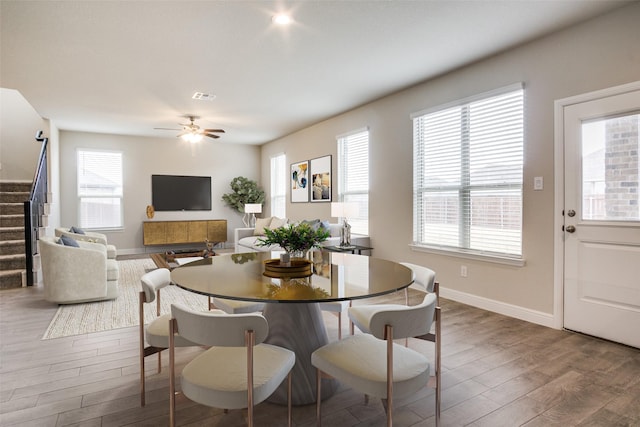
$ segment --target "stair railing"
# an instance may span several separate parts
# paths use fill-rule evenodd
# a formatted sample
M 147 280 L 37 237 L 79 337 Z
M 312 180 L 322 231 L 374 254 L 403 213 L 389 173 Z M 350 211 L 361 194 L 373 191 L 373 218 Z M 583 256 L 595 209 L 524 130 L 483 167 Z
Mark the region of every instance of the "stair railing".
M 25 235 L 25 247 L 27 278 L 27 286 L 33 286 L 34 281 L 33 266 L 34 268 L 33 258 L 38 252 L 37 242 L 39 237 L 39 231 L 42 224 L 42 217 L 44 214 L 44 208 L 47 201 L 48 179 L 47 152 L 48 138 L 42 136 L 43 132 L 39 130 L 36 134 L 35 139 L 42 144 L 38 162 L 28 201 L 24 201 Z

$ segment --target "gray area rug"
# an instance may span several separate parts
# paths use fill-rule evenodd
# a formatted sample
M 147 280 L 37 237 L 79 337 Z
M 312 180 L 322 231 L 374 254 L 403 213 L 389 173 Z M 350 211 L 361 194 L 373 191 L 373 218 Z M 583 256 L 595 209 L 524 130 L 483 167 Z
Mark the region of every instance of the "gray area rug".
M 140 279 L 143 274 L 156 268 L 155 263 L 149 258 L 118 261 L 119 269 L 119 296 L 116 300 L 67 305 L 60 305 L 42 339 L 50 339 L 103 331 L 134 326 L 139 324 L 138 305 L 139 298 L 138 294 L 141 290 Z M 198 310 L 206 310 L 208 306 L 207 297 L 183 290 L 175 286 L 169 286 L 161 290 L 161 304 L 162 313 L 169 313 L 171 303 L 179 303 Z M 155 319 L 155 302 L 145 305 L 145 324 Z

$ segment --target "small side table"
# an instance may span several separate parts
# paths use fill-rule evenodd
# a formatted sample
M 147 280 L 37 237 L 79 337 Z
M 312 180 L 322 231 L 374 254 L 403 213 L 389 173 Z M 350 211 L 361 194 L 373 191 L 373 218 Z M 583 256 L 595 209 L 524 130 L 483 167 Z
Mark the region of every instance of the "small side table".
M 339 246 L 324 246 L 321 248 L 332 252 L 349 253 L 355 254 L 362 255 L 362 250 L 369 251 L 373 250 L 373 248 L 365 246 L 357 245 L 352 245 L 349 247 L 344 248 Z

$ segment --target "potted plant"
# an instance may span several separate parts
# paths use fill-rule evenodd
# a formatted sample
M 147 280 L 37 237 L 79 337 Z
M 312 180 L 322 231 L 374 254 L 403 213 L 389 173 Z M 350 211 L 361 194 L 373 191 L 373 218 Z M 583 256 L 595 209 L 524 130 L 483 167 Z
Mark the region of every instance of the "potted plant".
M 262 204 L 265 200 L 265 192 L 260 188 L 256 182 L 245 177 L 240 176 L 233 179 L 230 184 L 232 192 L 223 195 L 222 198 L 225 204 L 236 210 L 240 213 L 244 213 L 244 208 L 245 204 Z
M 265 228 L 264 232 L 264 236 L 257 240 L 257 246 L 263 246 L 278 245 L 293 258 L 304 258 L 308 250 L 318 246 L 330 236 L 330 232 L 322 227 L 313 228 L 310 224 L 304 222 L 297 224 L 290 224 L 274 229 Z

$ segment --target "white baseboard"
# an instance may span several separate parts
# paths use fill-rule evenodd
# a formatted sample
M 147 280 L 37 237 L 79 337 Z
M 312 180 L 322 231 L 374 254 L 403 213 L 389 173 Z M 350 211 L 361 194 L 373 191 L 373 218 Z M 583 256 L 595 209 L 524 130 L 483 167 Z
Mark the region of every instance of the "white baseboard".
M 493 312 L 544 326 L 554 328 L 554 319 L 552 314 L 542 312 L 478 296 L 442 287 L 440 287 L 440 295 L 441 297 Z

